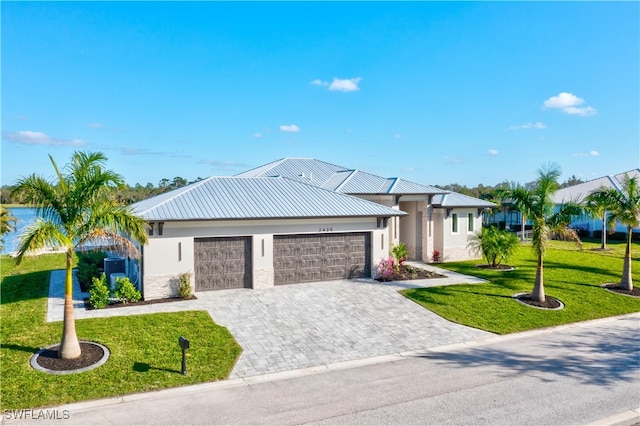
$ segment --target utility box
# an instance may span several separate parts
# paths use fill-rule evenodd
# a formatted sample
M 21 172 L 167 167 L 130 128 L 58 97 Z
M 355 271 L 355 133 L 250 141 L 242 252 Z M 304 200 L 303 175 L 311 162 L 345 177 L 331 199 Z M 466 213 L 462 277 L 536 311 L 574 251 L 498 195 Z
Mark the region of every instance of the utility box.
M 126 269 L 125 260 L 123 257 L 109 257 L 104 259 L 103 263 L 104 267 L 104 272 L 106 277 L 110 277 L 114 273 L 126 273 Z
M 117 272 L 115 273 L 111 273 L 109 277 L 110 277 L 109 281 L 111 290 L 112 289 L 115 289 L 116 281 L 119 278 L 125 278 L 126 276 L 126 274 L 122 272 Z

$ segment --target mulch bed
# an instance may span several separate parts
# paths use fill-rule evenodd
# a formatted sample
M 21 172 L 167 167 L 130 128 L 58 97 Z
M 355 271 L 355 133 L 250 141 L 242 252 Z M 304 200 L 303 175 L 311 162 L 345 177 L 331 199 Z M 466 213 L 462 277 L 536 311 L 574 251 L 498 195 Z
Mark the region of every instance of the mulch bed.
M 58 358 L 58 350 L 60 345 L 57 345 L 51 348 L 45 350 L 40 353 L 36 360 L 37 364 L 44 368 L 55 371 L 64 371 L 75 370 L 91 366 L 99 362 L 104 357 L 104 351 L 100 346 L 87 342 L 80 342 L 81 354 L 78 358 L 70 359 L 64 359 Z
M 545 296 L 545 302 L 540 302 L 533 299 L 531 293 L 526 293 L 528 294 L 523 294 L 515 296 L 519 301 L 528 305 L 533 306 L 540 308 L 547 309 L 557 309 L 561 307 L 562 303 L 558 300 L 554 298 L 549 296 Z
M 638 287 L 634 287 L 631 291 L 624 289 L 620 288 L 619 284 L 606 284 L 602 286 L 610 291 L 617 293 L 631 296 L 636 297 L 640 297 L 640 288 Z
M 440 278 L 446 278 L 446 276 L 430 271 L 420 268 L 414 267 L 404 264 L 399 266 L 399 272 L 390 277 L 386 279 L 377 278 L 376 280 L 380 282 L 391 281 L 400 281 L 421 279 Z
M 179 297 L 149 300 L 142 300 L 138 302 L 131 302 L 125 303 L 118 301 L 114 302 L 100 309 L 106 309 L 138 306 L 145 305 L 149 305 L 162 303 L 177 302 L 188 300 L 193 300 L 198 298 L 195 295 L 190 298 L 183 298 Z M 85 298 L 83 299 L 86 310 L 96 310 L 89 304 L 89 298 Z

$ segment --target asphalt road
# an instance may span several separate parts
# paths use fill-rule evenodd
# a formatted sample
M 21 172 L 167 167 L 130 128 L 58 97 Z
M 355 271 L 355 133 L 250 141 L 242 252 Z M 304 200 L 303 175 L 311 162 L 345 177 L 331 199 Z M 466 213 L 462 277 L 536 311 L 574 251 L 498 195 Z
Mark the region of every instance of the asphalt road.
M 303 424 L 410 424 L 443 425 L 448 424 L 501 425 L 550 425 L 613 424 L 622 417 L 622 424 L 640 423 L 640 314 L 626 316 L 501 337 L 417 353 L 411 353 L 361 362 L 329 366 L 306 371 L 221 382 L 52 408 L 60 418 L 57 423 L 68 425 L 201 424 L 265 424 L 274 425 Z M 48 424 L 57 422 L 50 420 L 17 421 L 4 413 L 3 424 Z

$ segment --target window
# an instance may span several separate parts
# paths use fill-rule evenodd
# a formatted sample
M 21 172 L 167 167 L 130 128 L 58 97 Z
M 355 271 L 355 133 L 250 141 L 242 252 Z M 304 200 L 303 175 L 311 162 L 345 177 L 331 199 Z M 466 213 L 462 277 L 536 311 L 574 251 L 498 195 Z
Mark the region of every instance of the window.
M 453 215 L 452 213 L 452 231 L 453 233 L 457 233 L 458 231 L 458 216 L 455 212 Z
M 474 230 L 474 217 L 473 213 L 469 213 L 468 216 L 468 230 L 469 232 L 473 232 Z

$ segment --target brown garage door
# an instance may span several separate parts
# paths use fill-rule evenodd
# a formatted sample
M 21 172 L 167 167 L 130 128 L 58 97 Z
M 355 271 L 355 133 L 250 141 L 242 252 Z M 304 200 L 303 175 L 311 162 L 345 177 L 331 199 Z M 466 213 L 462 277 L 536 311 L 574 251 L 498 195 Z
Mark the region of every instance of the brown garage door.
M 194 240 L 195 282 L 195 291 L 201 291 L 236 288 L 251 288 L 251 248 L 250 237 L 222 237 L 218 238 L 199 238 Z
M 370 277 L 370 233 L 344 233 L 338 234 L 284 235 L 274 237 L 274 281 L 275 285 L 363 277 Z

